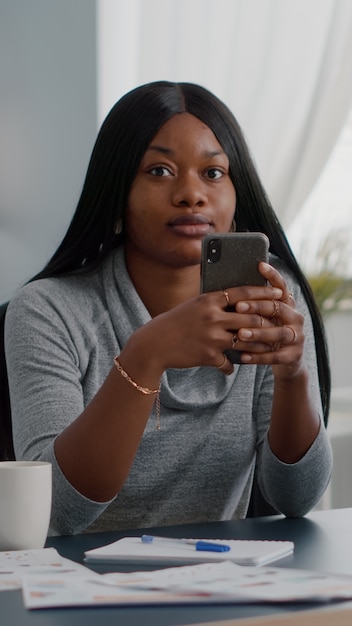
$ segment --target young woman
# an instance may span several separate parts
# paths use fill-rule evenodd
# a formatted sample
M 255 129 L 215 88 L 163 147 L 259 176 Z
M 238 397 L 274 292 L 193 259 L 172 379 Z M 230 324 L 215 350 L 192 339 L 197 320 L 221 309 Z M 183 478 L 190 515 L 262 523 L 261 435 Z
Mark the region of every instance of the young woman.
M 60 533 L 142 527 L 246 517 L 255 467 L 261 491 L 272 506 L 287 516 L 302 516 L 318 502 L 329 481 L 332 463 L 330 446 L 324 425 L 329 403 L 329 372 L 323 327 L 306 280 L 300 270 L 260 182 L 238 124 L 229 109 L 207 90 L 194 84 L 159 82 L 138 87 L 123 97 L 112 109 L 98 135 L 78 206 L 66 236 L 46 268 L 16 294 L 8 308 L 6 322 L 6 347 L 16 455 L 20 459 L 43 459 L 53 463 L 53 531 Z M 240 287 L 200 295 L 200 259 L 202 238 L 209 233 L 224 233 L 233 230 L 265 232 L 270 241 L 270 264 L 260 263 L 260 271 L 268 283 L 263 287 Z M 235 344 L 242 353 L 240 365 L 233 366 L 223 354 Z

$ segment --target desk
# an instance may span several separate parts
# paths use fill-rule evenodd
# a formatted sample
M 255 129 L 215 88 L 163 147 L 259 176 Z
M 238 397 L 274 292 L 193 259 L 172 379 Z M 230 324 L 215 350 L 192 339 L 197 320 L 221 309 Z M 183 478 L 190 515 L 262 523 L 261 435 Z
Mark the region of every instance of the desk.
M 352 508 L 313 512 L 303 519 L 287 519 L 280 516 L 212 523 L 200 525 L 189 525 L 149 529 L 148 532 L 173 536 L 234 539 L 278 539 L 295 541 L 295 553 L 279 561 L 275 565 L 282 567 L 293 567 L 333 572 L 352 574 Z M 24 608 L 20 591 L 0 592 L 0 606 L 1 624 L 12 626 L 96 626 L 100 624 L 107 626 L 176 626 L 275 614 L 306 609 L 306 605 L 263 606 L 240 606 L 232 605 L 117 608 L 113 607 L 75 608 L 28 611 Z M 135 535 L 136 531 L 80 535 L 72 537 L 53 537 L 48 539 L 46 547 L 55 547 L 62 556 L 82 563 L 84 550 L 94 548 L 127 535 Z M 118 570 L 118 566 L 97 565 L 93 569 L 101 573 Z M 131 571 L 136 568 L 120 566 L 120 571 Z

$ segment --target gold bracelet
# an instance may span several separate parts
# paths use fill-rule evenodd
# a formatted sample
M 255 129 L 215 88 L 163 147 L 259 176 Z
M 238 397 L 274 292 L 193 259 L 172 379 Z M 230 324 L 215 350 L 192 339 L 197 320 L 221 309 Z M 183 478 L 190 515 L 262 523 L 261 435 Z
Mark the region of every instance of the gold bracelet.
M 156 394 L 155 404 L 156 408 L 157 424 L 156 429 L 160 431 L 160 386 L 156 389 L 149 389 L 148 387 L 144 387 L 136 383 L 129 375 L 124 369 L 120 363 L 117 356 L 114 359 L 114 363 L 116 367 L 119 372 L 132 386 L 145 395 L 149 395 Z

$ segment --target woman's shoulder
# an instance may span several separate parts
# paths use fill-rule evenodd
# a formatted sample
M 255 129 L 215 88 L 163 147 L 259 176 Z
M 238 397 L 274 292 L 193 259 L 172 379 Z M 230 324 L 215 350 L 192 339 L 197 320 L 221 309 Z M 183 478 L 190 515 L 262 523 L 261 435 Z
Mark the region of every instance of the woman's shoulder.
M 74 300 L 77 302 L 87 293 L 94 291 L 97 287 L 97 283 L 92 276 L 73 276 L 68 276 L 44 278 L 32 281 L 20 287 L 11 298 L 9 303 L 8 312 L 17 307 L 39 304 L 43 306 L 47 303 L 54 305 L 57 301 L 62 303 L 68 300 Z
M 63 303 L 67 301 L 74 303 L 74 302 L 82 304 L 86 300 L 92 301 L 94 297 L 102 296 L 105 288 L 113 278 L 113 267 L 115 260 L 116 253 L 112 252 L 98 267 L 88 271 L 79 271 L 69 274 L 33 280 L 18 288 L 10 300 L 9 305 L 9 309 L 16 306 L 38 302 L 55 304 L 57 302 Z
M 8 306 L 6 318 L 22 317 L 27 314 L 39 317 L 48 316 L 54 317 L 57 315 L 61 318 L 74 315 L 78 312 L 82 318 L 88 315 L 90 317 L 98 312 L 105 300 L 104 293 L 109 283 L 109 278 L 105 263 L 92 271 L 34 280 L 20 287 L 11 298 Z

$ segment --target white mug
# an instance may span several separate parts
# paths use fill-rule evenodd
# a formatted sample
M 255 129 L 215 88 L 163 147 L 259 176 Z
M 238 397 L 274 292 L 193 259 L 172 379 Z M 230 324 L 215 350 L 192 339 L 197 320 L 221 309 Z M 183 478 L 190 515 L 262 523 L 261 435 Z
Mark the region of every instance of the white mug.
M 0 466 L 0 551 L 15 550 L 39 549 L 44 547 L 50 523 L 52 488 L 51 464 L 46 462 L 26 461 L 1 461 Z

